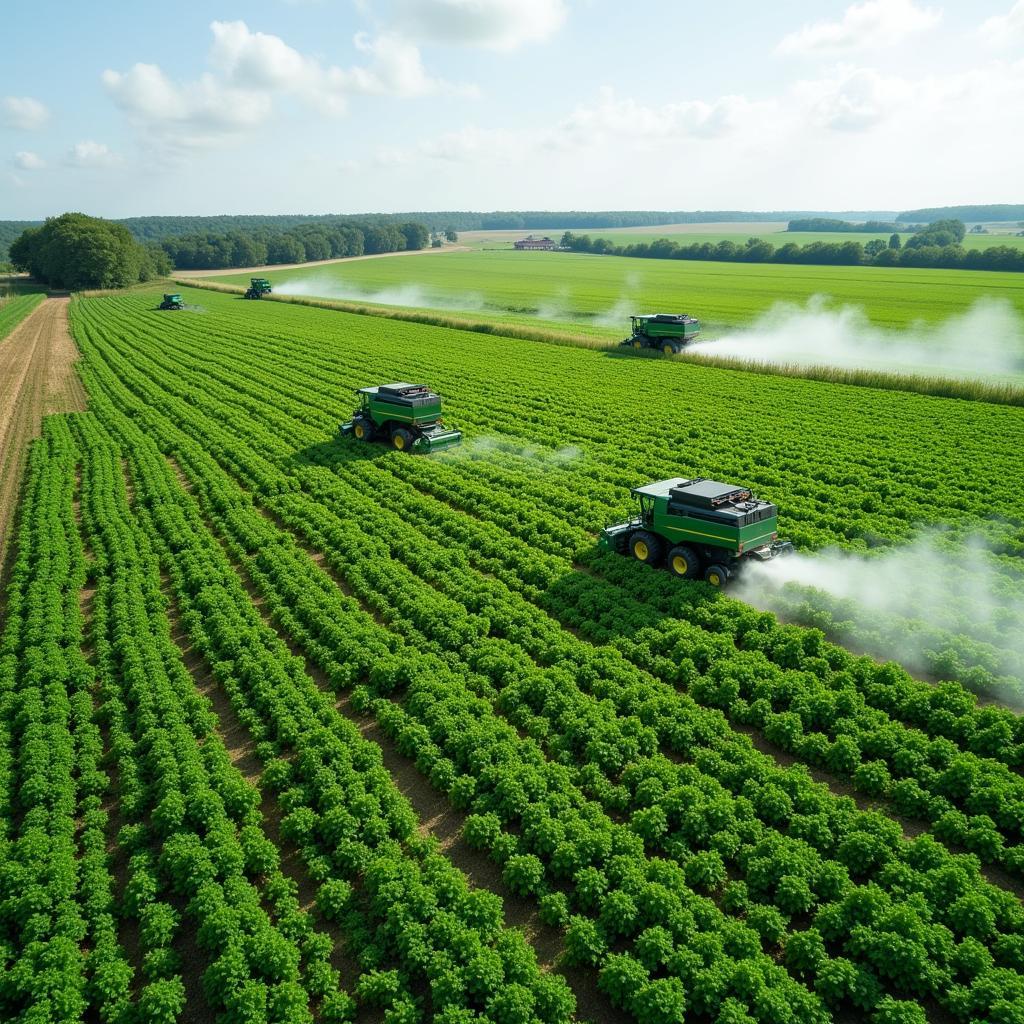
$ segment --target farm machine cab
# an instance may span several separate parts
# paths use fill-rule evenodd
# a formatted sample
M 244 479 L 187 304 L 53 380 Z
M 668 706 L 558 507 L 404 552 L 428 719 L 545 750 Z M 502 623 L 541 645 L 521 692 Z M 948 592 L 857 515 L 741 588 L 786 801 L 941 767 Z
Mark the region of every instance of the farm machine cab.
M 461 432 L 444 426 L 441 416 L 441 397 L 425 386 L 401 382 L 358 389 L 359 403 L 350 421 L 341 425 L 341 435 L 351 434 L 357 439 L 364 442 L 379 440 L 389 443 L 399 451 L 435 452 L 455 445 L 463 439 Z
M 252 299 L 259 300 L 265 295 L 271 294 L 272 289 L 271 284 L 268 279 L 255 277 L 250 279 L 250 287 L 244 294 L 244 299 Z
M 686 314 L 658 314 L 635 315 L 631 317 L 632 335 L 619 344 L 637 349 L 649 348 L 662 350 L 666 355 L 676 354 L 696 338 L 700 331 L 700 321 Z
M 184 303 L 181 295 L 177 293 L 171 294 L 163 294 L 163 299 L 158 308 L 161 310 L 180 310 L 184 309 Z
M 793 551 L 793 544 L 777 538 L 777 506 L 754 497 L 748 489 L 701 478 L 674 478 L 631 489 L 638 503 L 639 515 L 627 521 L 602 530 L 599 546 L 607 550 L 629 555 L 646 564 L 656 566 L 664 565 L 675 575 L 690 579 L 701 578 L 718 587 L 739 575 L 745 563 L 752 559 L 764 562 Z

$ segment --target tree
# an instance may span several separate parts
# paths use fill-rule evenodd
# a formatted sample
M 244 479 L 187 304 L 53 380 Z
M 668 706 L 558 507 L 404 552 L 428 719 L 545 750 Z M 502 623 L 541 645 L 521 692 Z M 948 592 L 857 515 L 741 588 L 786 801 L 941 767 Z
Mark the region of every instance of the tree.
M 864 248 L 864 252 L 866 256 L 873 260 L 875 258 L 888 248 L 886 242 L 882 239 L 872 239 L 865 244 Z M 898 241 L 898 235 L 893 235 L 892 237 Z
M 78 213 L 66 213 L 58 217 L 48 219 L 41 228 L 28 228 L 11 246 L 12 260 L 19 269 L 26 270 L 39 281 L 55 287 L 77 290 L 87 288 L 122 288 L 153 275 L 154 261 L 150 252 L 137 242 L 123 225 Z
M 450 227 L 444 230 L 445 237 L 448 241 L 454 243 L 458 241 L 458 235 L 454 228 Z
M 407 222 L 400 225 L 399 230 L 404 237 L 405 243 L 404 248 L 408 250 L 421 250 L 427 247 L 429 240 L 429 232 L 424 224 L 416 222 Z
M 894 232 L 890 236 L 888 244 L 888 248 L 894 250 L 899 250 L 902 244 L 900 236 L 898 233 Z

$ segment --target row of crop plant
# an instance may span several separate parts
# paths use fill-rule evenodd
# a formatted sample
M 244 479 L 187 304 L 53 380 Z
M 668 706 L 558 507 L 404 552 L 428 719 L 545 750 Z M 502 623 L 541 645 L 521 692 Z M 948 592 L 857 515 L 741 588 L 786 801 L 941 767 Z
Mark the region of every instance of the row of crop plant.
M 544 661 L 567 658 L 580 678 L 581 658 L 607 658 L 605 651 L 586 656 L 583 642 L 575 650 L 570 635 L 548 628 L 507 590 L 492 586 L 468 564 L 466 551 L 428 541 L 412 526 L 402 531 L 405 509 L 383 510 L 351 482 L 337 481 L 330 469 L 317 470 L 318 483 L 340 487 L 316 495 L 309 493 L 305 467 L 290 473 L 284 469 L 304 435 L 300 425 L 276 411 L 261 412 L 253 395 L 225 392 L 226 378 L 204 387 L 199 377 L 160 374 L 158 358 L 118 349 L 115 342 L 103 337 L 97 346 L 111 363 L 103 369 L 104 384 L 122 411 L 141 421 L 182 464 L 187 474 L 214 480 L 197 487 L 205 509 L 247 565 L 287 629 L 309 648 L 311 656 L 329 659 L 324 670 L 342 672 L 338 652 L 350 650 L 334 615 L 323 610 L 332 590 L 321 587 L 315 599 L 308 598 L 317 573 L 296 554 L 283 578 L 280 568 L 281 542 L 238 489 L 230 486 L 230 474 L 246 482 L 278 516 L 299 514 L 305 505 L 317 521 L 325 517 L 327 500 L 345 516 L 326 519 L 336 536 L 324 532 L 313 541 L 366 606 L 389 618 L 390 634 L 411 641 L 409 650 L 426 659 L 428 677 L 441 672 L 446 658 L 459 658 L 437 682 L 406 669 L 394 680 L 380 674 L 371 683 L 409 691 L 399 709 L 404 715 L 418 714 L 420 686 L 435 704 L 458 693 L 459 679 L 466 679 L 475 715 L 484 713 L 486 703 L 511 717 L 524 700 L 514 676 L 506 678 L 526 653 L 541 671 Z M 861 932 L 843 957 L 857 973 L 857 998 L 871 1006 L 872 968 L 890 970 L 883 951 L 908 929 L 925 928 L 928 939 L 909 950 L 934 950 L 929 968 L 914 978 L 885 977 L 885 985 L 920 996 L 916 986 L 947 986 L 950 1005 L 963 1014 L 996 983 L 1011 994 L 1018 937 L 1012 897 L 982 885 L 969 859 L 952 859 L 936 843 L 905 844 L 880 817 L 862 816 L 815 788 L 797 773 L 777 773 L 764 758 L 730 739 L 720 751 L 694 752 L 695 737 L 684 735 L 676 740 L 704 778 L 718 774 L 737 788 L 730 799 L 754 804 L 752 820 L 770 831 L 788 819 L 785 798 L 824 801 L 826 819 L 801 823 L 831 853 L 849 839 L 843 857 L 850 862 L 827 860 L 887 888 L 897 901 L 875 906 L 877 937 Z M 636 675 L 621 658 L 602 674 L 582 677 L 586 688 L 578 691 L 587 711 L 567 744 L 554 729 L 563 714 L 547 697 L 525 721 L 543 735 L 543 750 L 580 763 L 576 768 L 585 786 L 609 804 L 601 813 L 621 812 L 620 797 L 614 791 L 626 763 L 640 763 L 652 752 L 637 746 L 637 734 L 663 744 L 667 736 L 641 724 L 662 703 L 665 724 L 685 722 L 679 696 L 644 674 Z M 463 763 L 438 742 L 424 720 L 431 741 L 458 770 L 451 787 L 457 792 L 477 785 L 473 762 Z M 482 600 L 479 609 L 438 595 L 439 582 L 420 584 L 423 574 L 452 578 L 453 591 Z M 737 756 L 742 769 L 767 774 L 757 802 L 744 793 L 734 773 Z M 927 897 L 927 915 L 911 914 L 906 896 L 907 876 Z M 572 676 L 552 667 L 547 694 L 572 693 Z M 539 854 L 530 850 L 510 856 L 534 856 L 534 861 L 515 861 L 516 873 L 553 870 Z M 688 718 L 721 736 L 722 720 L 690 705 Z M 367 705 L 391 720 L 395 703 L 369 691 Z M 692 869 L 696 883 L 703 873 L 714 883 L 717 861 L 707 856 Z M 798 880 L 786 882 L 789 902 L 797 908 L 804 891 Z M 838 840 L 828 832 L 843 821 L 845 809 L 847 834 Z M 480 658 L 493 658 L 494 675 L 480 671 Z M 767 934 L 772 933 L 772 916 L 757 913 Z M 855 890 L 846 912 L 856 913 L 859 895 Z M 828 978 L 845 967 L 826 970 L 823 991 L 830 991 Z M 591 766 L 599 769 L 606 782 L 585 773 Z M 443 659 L 437 666 L 428 659 L 431 648 Z M 977 959 L 975 941 L 991 951 Z M 501 840 L 498 857 L 509 853 L 508 842 Z M 600 738 L 594 751 L 586 748 L 596 732 Z M 834 927 L 820 932 L 836 943 Z M 457 732 L 445 735 L 445 744 L 455 743 Z M 307 529 L 299 519 L 292 525 L 298 532 Z M 503 703 L 499 687 L 513 694 Z M 735 905 L 743 915 L 748 909 L 740 899 Z M 144 366 L 141 373 L 129 365 L 134 361 Z M 496 621 L 504 636 L 493 636 Z M 804 835 L 789 838 L 809 845 Z M 999 967 L 984 957 L 997 955 Z

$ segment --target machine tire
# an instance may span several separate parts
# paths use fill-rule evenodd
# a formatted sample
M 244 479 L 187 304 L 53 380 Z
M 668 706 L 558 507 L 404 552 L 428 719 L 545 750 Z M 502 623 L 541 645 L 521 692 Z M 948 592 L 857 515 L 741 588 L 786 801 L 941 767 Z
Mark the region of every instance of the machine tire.
M 669 571 L 674 575 L 688 579 L 695 579 L 701 576 L 701 562 L 699 554 L 690 546 L 680 545 L 670 549 L 667 562 Z
M 365 419 L 356 419 L 353 424 L 353 434 L 357 440 L 365 442 L 372 440 L 373 434 L 372 426 Z
M 644 346 L 643 340 L 637 339 L 633 339 L 632 344 L 633 348 L 637 350 L 641 350 Z
M 667 356 L 672 355 L 678 354 L 679 348 L 678 350 L 677 346 L 671 343 L 665 343 L 662 348 L 663 353 Z
M 392 432 L 391 437 L 392 445 L 396 450 L 408 452 L 412 448 L 413 442 L 413 437 L 411 433 L 403 428 L 395 428 Z
M 636 560 L 648 565 L 655 566 L 660 565 L 664 551 L 664 545 L 662 539 L 656 535 L 649 532 L 640 530 L 632 534 L 629 540 L 629 551 Z
M 730 578 L 731 574 L 728 568 L 720 563 L 713 563 L 706 568 L 704 575 L 704 579 L 713 586 L 720 587 L 726 584 Z

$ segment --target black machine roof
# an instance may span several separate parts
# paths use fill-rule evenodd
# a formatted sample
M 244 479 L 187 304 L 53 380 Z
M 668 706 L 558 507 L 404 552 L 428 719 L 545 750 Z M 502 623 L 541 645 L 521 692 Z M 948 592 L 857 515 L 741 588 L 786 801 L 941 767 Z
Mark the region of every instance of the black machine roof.
M 751 493 L 748 489 L 710 480 L 697 479 L 690 481 L 683 481 L 670 489 L 670 496 L 678 501 L 709 509 L 751 499 Z

